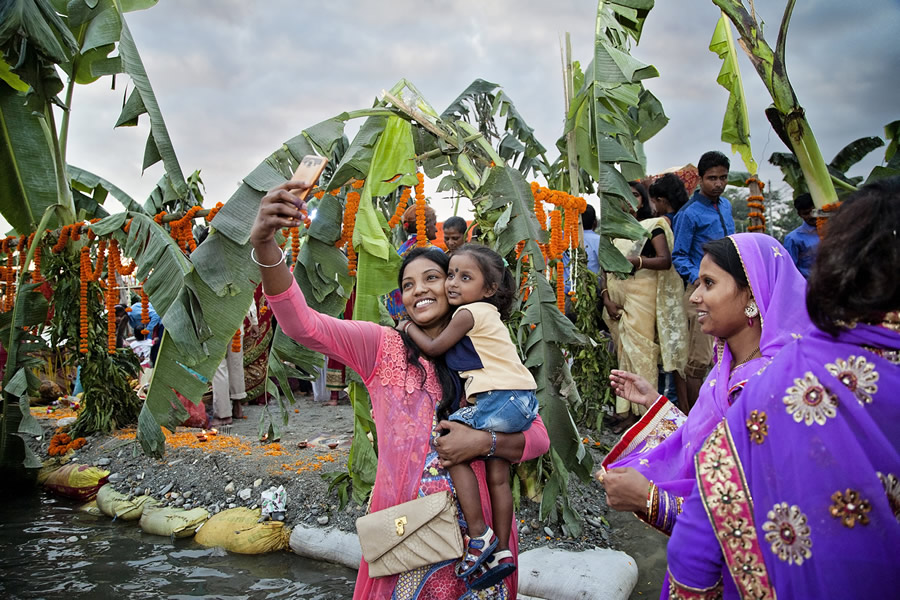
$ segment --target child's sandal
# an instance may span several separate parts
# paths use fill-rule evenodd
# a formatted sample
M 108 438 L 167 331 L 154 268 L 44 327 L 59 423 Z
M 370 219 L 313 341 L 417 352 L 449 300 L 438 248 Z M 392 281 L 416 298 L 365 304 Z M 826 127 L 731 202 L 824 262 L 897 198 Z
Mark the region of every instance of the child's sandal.
M 484 563 L 485 569 L 482 574 L 470 582 L 469 588 L 473 590 L 482 590 L 497 584 L 514 573 L 517 569 L 513 555 L 510 550 L 500 550 L 494 552 Z
M 454 570 L 458 578 L 467 578 L 478 570 L 485 560 L 489 558 L 498 544 L 498 540 L 493 531 L 490 527 L 486 527 L 485 531 L 480 536 L 474 537 L 468 537 L 464 555 L 456 565 Z

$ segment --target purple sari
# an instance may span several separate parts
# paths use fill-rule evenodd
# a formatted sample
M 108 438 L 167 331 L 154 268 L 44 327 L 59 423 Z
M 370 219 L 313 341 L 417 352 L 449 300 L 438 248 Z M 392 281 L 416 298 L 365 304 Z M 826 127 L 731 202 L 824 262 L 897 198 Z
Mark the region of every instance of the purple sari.
M 662 596 L 673 598 L 876 598 L 896 597 L 900 586 L 900 433 L 900 333 L 883 327 L 860 324 L 833 337 L 816 329 L 785 347 L 766 369 L 766 376 L 752 380 L 723 423 L 717 426 L 696 456 L 697 490 L 686 502 L 668 546 L 668 588 Z
M 812 328 L 804 303 L 806 281 L 796 268 L 788 253 L 778 241 L 768 235 L 753 233 L 743 233 L 730 236 L 736 247 L 760 313 L 761 324 L 760 357 L 743 364 L 731 371 L 732 357 L 729 347 L 719 339 L 717 343 L 717 361 L 701 388 L 698 400 L 687 417 L 662 395 L 641 419 L 627 431 L 602 463 L 604 468 L 633 467 L 656 484 L 659 491 L 654 502 L 661 505 L 650 515 L 637 515 L 664 533 L 671 533 L 684 499 L 695 486 L 694 455 L 714 427 L 722 420 L 750 377 L 762 371 L 776 353 L 796 336 Z

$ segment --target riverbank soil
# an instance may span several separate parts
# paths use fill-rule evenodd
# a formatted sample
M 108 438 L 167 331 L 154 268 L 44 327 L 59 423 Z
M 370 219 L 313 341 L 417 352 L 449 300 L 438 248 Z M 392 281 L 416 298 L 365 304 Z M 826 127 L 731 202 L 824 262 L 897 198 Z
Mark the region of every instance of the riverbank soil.
M 355 531 L 355 521 L 366 509 L 351 502 L 341 511 L 337 494 L 329 489 L 321 474 L 345 470 L 352 436 L 353 408 L 344 402 L 333 407 L 312 401 L 312 397 L 298 394 L 279 441 L 259 442 L 257 431 L 260 414 L 268 407 L 252 405 L 244 407 L 244 416 L 203 441 L 198 438 L 199 429 L 180 428 L 167 436 L 166 452 L 161 461 L 142 455 L 131 430 L 118 431 L 109 436 L 91 435 L 84 447 L 73 452 L 72 461 L 99 466 L 110 471 L 110 483 L 123 494 L 149 494 L 168 505 L 186 508 L 203 507 L 213 513 L 235 506 L 258 507 L 262 491 L 283 485 L 287 499 L 285 519 L 286 525 L 333 526 L 346 531 Z M 585 518 L 582 534 L 574 537 L 559 523 L 540 523 L 538 504 L 524 498 L 518 512 L 521 551 L 544 545 L 574 551 L 597 547 L 621 550 L 636 559 L 640 578 L 631 599 L 658 597 L 665 572 L 665 538 L 629 513 L 618 513 L 607 508 L 604 490 L 595 480 L 586 484 L 570 476 L 569 495 L 570 505 Z M 47 415 L 44 408 L 31 409 L 49 431 L 41 448 L 46 458 L 50 435 L 61 413 Z M 606 433 L 588 445 L 598 466 L 604 455 L 603 448 L 611 446 L 616 438 Z M 277 417 L 277 406 L 267 408 Z

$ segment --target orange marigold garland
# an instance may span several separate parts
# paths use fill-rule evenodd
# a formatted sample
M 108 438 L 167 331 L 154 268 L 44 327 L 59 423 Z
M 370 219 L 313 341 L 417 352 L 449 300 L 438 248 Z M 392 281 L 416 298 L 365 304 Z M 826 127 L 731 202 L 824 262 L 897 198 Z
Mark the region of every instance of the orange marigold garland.
M 764 202 L 765 198 L 761 195 L 750 195 L 747 200 L 747 205 L 750 210 L 747 218 L 751 220 L 755 218 L 760 220 L 761 225 L 748 225 L 748 232 L 759 231 L 764 233 L 766 230 L 766 219 L 764 213 L 765 209 Z M 764 189 L 764 183 L 753 175 L 744 182 L 748 187 L 752 183 L 756 183 L 761 191 Z
M 241 351 L 241 329 L 239 328 L 235 333 L 232 339 L 231 348 L 232 352 L 236 353 Z
M 289 234 L 291 241 L 291 260 L 293 264 L 297 264 L 299 255 L 300 240 L 299 227 L 290 227 L 289 230 Z
M 820 239 L 824 237 L 827 231 L 827 225 L 828 217 L 821 216 L 816 218 L 816 225 L 817 233 Z M 821 213 L 830 213 L 838 210 L 838 209 L 842 203 L 841 201 L 824 205 L 820 210 Z
M 342 235 L 336 246 L 340 247 L 347 246 L 348 266 L 348 271 L 351 276 L 356 276 L 357 256 L 352 241 L 356 217 L 359 207 L 361 197 L 359 192 L 351 191 L 346 195 L 346 204 L 343 216 Z
M 118 294 L 116 278 L 118 252 L 116 239 L 110 242 L 110 250 L 108 254 L 107 277 L 105 295 L 107 315 L 107 332 L 108 354 L 115 354 L 116 350 L 116 313 L 115 308 L 118 298 Z
M 149 299 L 142 285 L 140 293 L 141 301 L 141 322 L 144 327 L 141 331 L 142 334 L 146 336 L 150 333 L 146 326 L 150 323 L 149 308 Z
M 561 260 L 557 264 L 557 303 L 559 310 L 563 313 L 565 313 L 565 293 L 564 270 L 564 266 Z
M 58 432 L 51 439 L 48 454 L 51 456 L 63 456 L 71 450 L 81 449 L 86 443 L 86 438 L 80 437 L 72 440 L 68 433 Z
M 61 228 L 57 242 L 51 248 L 52 253 L 58 253 L 62 251 L 65 247 L 69 239 L 70 234 L 72 225 L 66 225 Z
M 555 210 L 550 212 L 550 227 L 549 260 L 557 259 L 561 257 L 564 248 L 563 243 L 562 218 L 562 214 L 560 210 Z
M 221 201 L 215 204 L 215 205 L 206 216 L 205 218 L 207 222 L 211 222 L 215 217 L 218 212 L 224 205 Z
M 426 202 L 424 190 L 424 175 L 417 171 L 417 176 L 418 182 L 415 187 L 416 201 L 416 228 L 417 236 L 416 247 L 425 247 L 429 241 L 426 234 Z
M 80 257 L 80 334 L 79 351 L 83 354 L 88 354 L 88 333 L 89 329 L 88 318 L 88 286 L 92 276 L 90 253 L 89 245 L 81 248 Z
M 394 213 L 388 222 L 389 228 L 392 229 L 399 224 L 403 214 L 407 207 L 411 194 L 411 188 L 405 186 L 402 191 Z
M 4 312 L 8 312 L 13 309 L 15 302 L 15 284 L 16 280 L 14 258 L 14 253 L 18 243 L 16 235 L 5 239 L 2 250 L 6 252 L 7 256 L 6 266 L 4 271 L 5 277 L 5 294 L 2 308 Z

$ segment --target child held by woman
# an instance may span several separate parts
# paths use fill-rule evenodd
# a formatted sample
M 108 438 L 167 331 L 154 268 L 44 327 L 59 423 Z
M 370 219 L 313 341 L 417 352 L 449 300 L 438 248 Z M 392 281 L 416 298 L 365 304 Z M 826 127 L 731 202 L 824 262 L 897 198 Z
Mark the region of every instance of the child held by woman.
M 537 415 L 536 381 L 521 361 L 504 322 L 508 318 L 515 293 L 515 283 L 501 256 L 484 245 L 466 244 L 452 252 L 445 288 L 450 305 L 457 307 L 447 327 L 433 339 L 409 320 L 398 325 L 429 357 L 444 355 L 447 365 L 458 372 L 464 383 L 467 405 L 450 414 L 449 419 L 490 433 L 496 441 L 496 432 L 511 433 L 527 430 Z M 513 503 L 509 482 L 509 462 L 494 455 L 493 443 L 485 464 L 495 532 L 485 522 L 475 475 L 468 463 L 453 466 L 449 470 L 469 531 L 465 552 L 456 569 L 457 577 L 468 578 L 478 574 L 471 582 L 472 589 L 486 588 L 513 573 L 516 567 L 509 545 Z

